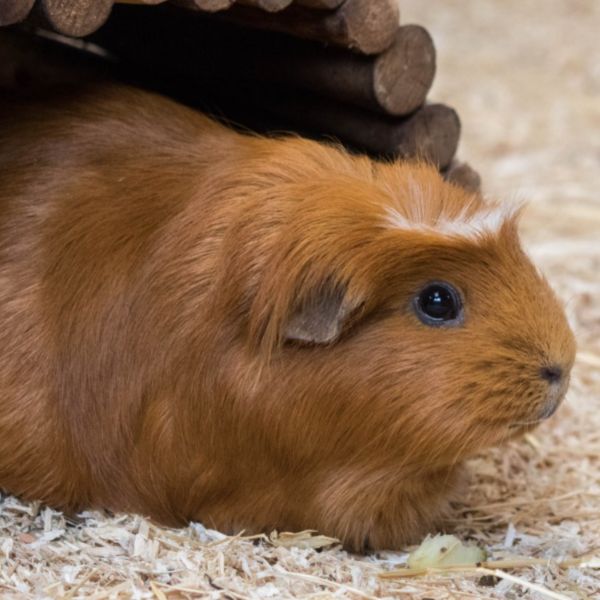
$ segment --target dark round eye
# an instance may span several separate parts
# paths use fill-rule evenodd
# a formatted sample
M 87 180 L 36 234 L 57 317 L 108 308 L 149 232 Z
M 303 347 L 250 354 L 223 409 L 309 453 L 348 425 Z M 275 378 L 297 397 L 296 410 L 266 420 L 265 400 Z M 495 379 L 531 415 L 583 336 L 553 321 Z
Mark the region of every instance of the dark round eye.
M 462 308 L 459 294 L 454 287 L 447 283 L 443 282 L 437 283 L 430 283 L 422 290 L 418 294 L 415 300 L 415 309 L 417 314 L 423 323 L 434 326 L 455 324 L 460 322 L 460 318 L 462 313 Z

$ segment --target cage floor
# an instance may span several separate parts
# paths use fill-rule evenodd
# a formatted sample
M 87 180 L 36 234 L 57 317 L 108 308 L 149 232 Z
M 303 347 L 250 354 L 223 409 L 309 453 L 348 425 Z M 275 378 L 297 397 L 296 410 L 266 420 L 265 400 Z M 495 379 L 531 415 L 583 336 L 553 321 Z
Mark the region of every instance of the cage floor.
M 417 578 L 380 580 L 378 573 L 403 563 L 406 553 L 382 553 L 365 557 L 350 555 L 336 548 L 314 549 L 325 541 L 315 538 L 308 546 L 303 536 L 262 539 L 229 538 L 195 525 L 182 530 L 162 529 L 136 516 L 83 513 L 75 524 L 47 508 L 5 497 L 0 504 L 0 593 L 1 597 L 120 598 L 410 598 L 518 598 L 598 598 L 600 587 L 600 52 L 595 24 L 600 23 L 600 4 L 595 0 L 509 0 L 490 2 L 475 0 L 401 0 L 402 22 L 418 22 L 429 28 L 438 48 L 438 73 L 431 97 L 456 107 L 464 122 L 460 156 L 481 172 L 486 192 L 504 198 L 529 200 L 522 227 L 526 247 L 563 298 L 578 338 L 579 354 L 567 402 L 552 420 L 523 440 L 485 452 L 472 460 L 469 494 L 445 527 L 463 539 L 475 539 L 489 551 L 491 558 L 509 560 L 497 580 L 471 570 Z M 530 558 L 542 559 L 534 566 L 524 566 Z

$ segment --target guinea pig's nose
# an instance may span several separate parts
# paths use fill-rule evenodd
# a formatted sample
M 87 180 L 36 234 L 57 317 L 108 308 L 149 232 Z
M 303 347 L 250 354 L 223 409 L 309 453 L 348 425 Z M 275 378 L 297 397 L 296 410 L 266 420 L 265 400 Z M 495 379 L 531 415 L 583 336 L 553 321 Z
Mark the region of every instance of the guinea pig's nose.
M 563 378 L 563 370 L 560 366 L 556 365 L 542 366 L 540 370 L 540 375 L 542 379 L 546 380 L 549 384 L 556 384 L 560 383 Z

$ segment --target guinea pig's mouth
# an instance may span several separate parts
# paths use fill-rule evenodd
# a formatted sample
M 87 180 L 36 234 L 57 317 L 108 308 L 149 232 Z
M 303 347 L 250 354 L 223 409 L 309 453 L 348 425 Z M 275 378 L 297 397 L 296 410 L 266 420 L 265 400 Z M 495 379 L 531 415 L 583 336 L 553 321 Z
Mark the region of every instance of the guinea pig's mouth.
M 545 401 L 539 413 L 533 418 L 529 420 L 511 422 L 509 425 L 509 429 L 532 429 L 548 419 L 557 411 L 565 396 L 568 388 L 568 380 L 565 380 L 562 385 L 558 386 L 553 385 L 546 395 Z
M 509 425 L 509 429 L 523 428 L 530 429 L 535 427 L 548 419 L 556 412 L 562 401 L 562 397 L 554 400 L 546 403 L 546 404 L 539 415 L 538 418 L 527 421 L 519 421 L 513 422 Z

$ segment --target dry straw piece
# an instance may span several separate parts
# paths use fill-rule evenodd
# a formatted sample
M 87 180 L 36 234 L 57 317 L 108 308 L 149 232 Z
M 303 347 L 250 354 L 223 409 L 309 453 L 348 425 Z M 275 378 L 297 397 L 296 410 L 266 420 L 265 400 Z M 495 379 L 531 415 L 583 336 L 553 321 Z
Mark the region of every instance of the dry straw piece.
M 407 552 L 358 556 L 346 554 L 329 540 L 311 534 L 228 537 L 195 524 L 179 531 L 158 527 L 139 517 L 88 512 L 70 519 L 48 508 L 6 497 L 0 502 L 0 598 L 158 598 L 270 599 L 380 598 L 485 599 L 498 598 L 597 598 L 600 582 L 600 194 L 599 148 L 593 137 L 600 127 L 600 76 L 595 23 L 600 22 L 600 4 L 594 0 L 544 3 L 544 19 L 539 19 L 539 3 L 532 0 L 509 0 L 499 3 L 465 0 L 459 4 L 442 1 L 402 0 L 403 21 L 426 25 L 439 49 L 439 69 L 434 96 L 455 106 L 464 119 L 464 135 L 460 154 L 480 171 L 486 190 L 502 197 L 518 196 L 530 200 L 522 225 L 525 245 L 565 301 L 580 346 L 567 403 L 552 420 L 526 438 L 486 452 L 470 461 L 471 483 L 467 494 L 445 528 L 461 540 L 480 545 L 490 554 L 486 566 L 401 578 L 381 578 L 380 573 L 400 570 L 406 564 Z M 547 40 L 559 40 L 565 31 L 576 31 L 567 44 L 554 44 L 547 58 Z

